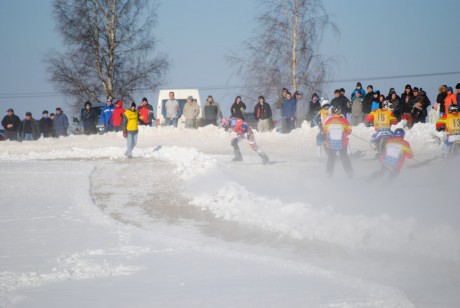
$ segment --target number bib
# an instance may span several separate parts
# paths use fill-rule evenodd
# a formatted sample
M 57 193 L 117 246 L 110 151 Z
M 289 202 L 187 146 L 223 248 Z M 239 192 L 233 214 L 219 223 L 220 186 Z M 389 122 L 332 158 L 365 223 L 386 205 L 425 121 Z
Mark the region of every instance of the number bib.
M 383 162 L 385 166 L 392 167 L 396 167 L 397 164 L 403 152 L 402 147 L 401 145 L 397 144 L 388 144 L 386 148 L 386 150 Z
M 374 124 L 375 127 L 380 129 L 385 128 L 390 128 L 390 122 L 389 118 L 385 113 L 381 112 L 376 112 L 374 116 L 375 117 Z
M 453 117 L 449 117 L 449 116 L 447 117 L 446 126 L 447 130 L 450 136 L 451 135 L 460 135 L 460 118 L 459 116 Z
M 343 141 L 342 143 L 343 135 L 343 126 L 341 125 L 330 125 L 329 128 L 329 136 L 330 148 L 334 150 L 341 150 L 343 147 Z

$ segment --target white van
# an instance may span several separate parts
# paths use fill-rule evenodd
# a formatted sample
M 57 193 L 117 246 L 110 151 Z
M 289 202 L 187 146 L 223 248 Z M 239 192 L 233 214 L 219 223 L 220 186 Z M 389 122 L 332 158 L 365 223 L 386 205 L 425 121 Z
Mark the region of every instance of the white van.
M 178 101 L 180 108 L 178 127 L 183 127 L 185 122 L 184 117 L 181 117 L 184 106 L 188 97 L 191 96 L 196 100 L 198 105 L 200 109 L 200 112 L 197 119 L 197 124 L 202 123 L 202 106 L 198 89 L 171 89 L 169 90 L 159 90 L 159 97 L 157 103 L 157 113 L 156 111 L 157 118 L 157 122 L 156 120 L 157 125 L 165 125 L 166 122 L 165 117 L 166 112 L 165 109 L 165 104 L 169 99 L 169 93 L 174 91 L 174 98 Z

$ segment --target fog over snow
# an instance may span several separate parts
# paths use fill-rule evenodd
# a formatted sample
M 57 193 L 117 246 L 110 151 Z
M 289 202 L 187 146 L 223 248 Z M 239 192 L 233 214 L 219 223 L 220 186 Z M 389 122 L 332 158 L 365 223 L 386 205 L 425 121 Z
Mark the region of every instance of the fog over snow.
M 431 124 L 417 124 L 405 134 L 414 151 L 415 161 L 408 160 L 399 177 L 391 181 L 369 178 L 380 167 L 368 142 L 374 128 L 355 126 L 349 139 L 355 178 L 348 180 L 338 158 L 333 178 L 326 178 L 326 157 L 316 158 L 315 140 L 317 128 L 304 127 L 286 135 L 275 132 L 255 134 L 256 141 L 273 163 L 264 166 L 245 140 L 240 143 L 244 162 L 231 162 L 234 153 L 229 143 L 233 135 L 215 127 L 206 127 L 195 130 L 141 127 L 133 159 L 125 159 L 126 142 L 121 133 L 39 140 L 35 142 L 0 142 L 0 161 L 2 196 L 0 203 L 0 238 L 3 248 L 0 254 L 0 307 L 457 307 L 460 300 L 460 252 L 459 203 L 455 195 L 458 190 L 459 158 L 448 161 L 436 159 L 440 151 L 440 135 Z

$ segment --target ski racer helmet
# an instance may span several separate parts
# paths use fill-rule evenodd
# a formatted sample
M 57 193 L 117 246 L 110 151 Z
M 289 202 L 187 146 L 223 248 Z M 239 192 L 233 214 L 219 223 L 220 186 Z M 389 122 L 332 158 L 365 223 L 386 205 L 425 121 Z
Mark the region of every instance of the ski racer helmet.
M 391 102 L 387 100 L 385 100 L 382 104 L 382 108 L 393 111 L 394 109 L 394 104 Z
M 451 104 L 450 106 L 449 104 L 448 111 L 450 113 L 457 113 L 458 111 L 458 105 L 456 104 Z
M 321 97 L 320 102 L 320 106 L 324 108 L 326 105 L 326 107 L 329 106 L 330 102 L 329 101 L 326 97 Z
M 397 128 L 394 132 L 394 136 L 399 137 L 404 139 L 405 133 L 404 129 L 400 128 Z

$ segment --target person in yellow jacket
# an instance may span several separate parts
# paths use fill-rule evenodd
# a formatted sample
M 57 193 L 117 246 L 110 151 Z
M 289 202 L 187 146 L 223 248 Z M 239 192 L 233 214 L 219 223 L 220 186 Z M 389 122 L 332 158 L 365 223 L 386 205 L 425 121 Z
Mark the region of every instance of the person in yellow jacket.
M 123 129 L 123 135 L 127 140 L 127 148 L 126 155 L 128 158 L 132 158 L 132 152 L 137 142 L 138 136 L 138 127 L 139 113 L 136 109 L 136 105 L 133 101 L 130 108 L 125 111 L 123 115 L 122 125 Z

